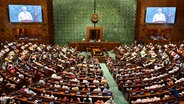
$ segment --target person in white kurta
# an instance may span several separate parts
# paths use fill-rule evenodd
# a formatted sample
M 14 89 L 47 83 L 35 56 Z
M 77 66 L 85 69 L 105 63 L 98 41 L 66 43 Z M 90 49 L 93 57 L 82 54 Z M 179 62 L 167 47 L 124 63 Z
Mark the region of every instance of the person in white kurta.
M 165 16 L 162 12 L 162 9 L 160 7 L 158 10 L 158 14 L 157 12 L 153 17 L 153 22 L 156 23 L 162 23 L 166 22 L 166 20 Z
M 29 21 L 29 22 L 33 21 L 32 14 L 31 16 L 30 12 L 28 12 L 26 7 L 24 5 L 22 8 L 22 12 L 19 13 L 18 18 L 19 23 L 20 22 Z

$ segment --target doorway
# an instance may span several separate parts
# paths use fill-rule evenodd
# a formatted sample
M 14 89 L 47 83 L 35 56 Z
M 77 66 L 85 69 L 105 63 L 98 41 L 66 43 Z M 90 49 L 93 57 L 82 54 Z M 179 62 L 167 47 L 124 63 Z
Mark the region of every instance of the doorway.
M 102 26 L 99 26 L 95 27 L 87 27 L 87 32 L 86 36 L 85 41 L 88 42 L 92 40 L 95 41 L 100 41 L 98 40 L 102 41 L 103 37 L 103 27 Z

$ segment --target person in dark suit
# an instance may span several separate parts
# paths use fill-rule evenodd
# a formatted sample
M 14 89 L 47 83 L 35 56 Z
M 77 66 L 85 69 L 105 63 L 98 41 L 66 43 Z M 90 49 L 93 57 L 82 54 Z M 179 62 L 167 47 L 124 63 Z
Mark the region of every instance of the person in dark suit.
M 176 98 L 179 98 L 179 93 L 176 89 L 176 86 L 172 87 L 174 88 L 169 88 L 170 93 Z
M 169 88 L 170 93 L 174 96 L 176 101 L 175 100 L 174 104 L 179 104 L 178 101 L 179 96 L 179 92 L 176 90 L 176 86 L 172 87 L 174 88 Z
M 83 102 L 85 103 L 89 102 L 88 103 L 92 104 L 93 103 L 92 98 L 88 97 L 90 96 L 88 95 L 87 94 L 85 98 L 83 98 Z

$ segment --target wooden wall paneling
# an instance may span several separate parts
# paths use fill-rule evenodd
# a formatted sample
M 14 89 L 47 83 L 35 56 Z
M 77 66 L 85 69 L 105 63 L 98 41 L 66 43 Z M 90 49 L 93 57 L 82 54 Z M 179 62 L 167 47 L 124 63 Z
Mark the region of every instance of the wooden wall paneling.
M 155 41 L 149 40 L 148 36 L 149 37 L 158 33 L 159 35 L 168 36 L 167 40 L 165 41 L 166 43 L 169 41 L 177 44 L 183 42 L 184 38 L 184 31 L 182 27 L 184 26 L 184 19 L 183 21 L 184 16 L 183 12 L 184 8 L 183 6 L 184 2 L 183 0 L 147 0 L 137 0 L 137 10 L 136 25 L 135 40 L 138 40 L 143 42 L 144 43 L 145 41 L 149 43 L 150 42 L 148 41 L 153 42 Z M 173 24 L 147 24 L 145 23 L 145 19 L 146 7 L 176 7 L 176 12 L 175 23 Z M 158 42 L 156 41 L 154 42 L 156 43 Z M 165 42 L 160 42 L 163 43 Z
M 15 30 L 18 29 L 25 29 L 27 34 L 23 34 L 27 37 L 34 37 L 39 34 L 40 36 L 41 34 L 41 42 L 39 39 L 38 43 L 39 42 L 47 44 L 53 44 L 53 39 L 54 35 L 53 33 L 52 12 L 48 12 L 48 11 L 52 11 L 52 0 L 1 0 L 3 1 L 3 5 L 1 4 L 2 2 L 0 2 L 0 13 L 1 11 L 0 17 L 2 18 L 0 21 L 1 22 L 0 27 L 0 33 L 4 32 L 3 33 L 3 37 L 0 38 L 0 41 L 5 41 L 3 40 L 12 41 L 17 41 L 15 37 Z M 9 4 L 28 5 L 41 5 L 42 7 L 42 14 L 43 22 L 41 23 L 10 23 L 9 20 L 8 6 Z M 35 42 L 33 40 L 30 40 L 31 42 Z M 24 40 L 26 42 L 30 42 L 28 41 Z M 35 41 L 36 43 L 37 41 L 36 39 Z M 19 41 L 21 41 L 20 39 Z
M 47 2 L 47 8 L 48 12 L 47 10 L 48 14 L 48 24 L 49 24 L 45 31 L 49 31 L 48 32 L 49 43 L 52 43 L 53 45 L 54 41 L 54 34 L 53 30 L 54 32 L 53 26 L 54 28 L 53 23 L 53 2 L 54 1 L 50 0 L 48 1 Z

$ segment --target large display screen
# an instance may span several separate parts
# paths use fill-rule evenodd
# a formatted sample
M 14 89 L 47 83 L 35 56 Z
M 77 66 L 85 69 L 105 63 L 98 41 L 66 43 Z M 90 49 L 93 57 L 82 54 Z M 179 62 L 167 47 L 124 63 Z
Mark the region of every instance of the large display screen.
M 40 5 L 19 5 L 9 4 L 8 7 L 9 14 L 9 18 L 10 22 L 16 22 L 14 23 L 19 22 L 40 22 L 44 21 L 42 19 L 42 6 Z
M 147 7 L 146 10 L 145 23 L 166 23 L 170 24 L 169 23 L 171 24 L 175 23 L 176 11 L 176 7 Z

